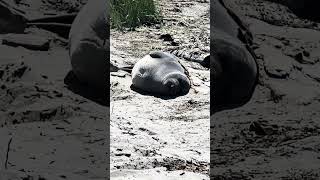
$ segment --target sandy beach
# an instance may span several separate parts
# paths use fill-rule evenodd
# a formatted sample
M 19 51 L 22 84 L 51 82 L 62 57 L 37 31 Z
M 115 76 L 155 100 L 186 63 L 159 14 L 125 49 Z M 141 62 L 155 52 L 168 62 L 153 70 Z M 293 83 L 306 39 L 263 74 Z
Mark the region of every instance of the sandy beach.
M 32 25 L 25 27 L 21 33 L 9 32 L 0 35 L 0 81 L 1 87 L 0 118 L 1 132 L 0 149 L 0 179 L 107 179 L 107 157 L 106 152 L 107 126 L 108 112 L 106 107 L 92 101 L 70 90 L 64 82 L 65 77 L 71 69 L 67 46 L 69 41 L 55 32 Z M 24 17 L 29 20 L 51 16 L 76 13 L 84 2 L 76 1 L 23 1 L 16 4 L 12 1 L 4 1 L 11 7 L 16 7 L 25 12 Z M 12 26 L 19 25 L 20 21 L 9 20 Z M 8 19 L 0 18 L 3 23 Z
M 187 95 L 169 99 L 148 95 L 139 94 L 131 89 L 131 75 L 123 71 L 111 72 L 111 94 L 110 119 L 111 179 L 205 179 L 209 179 L 210 148 L 209 139 L 210 123 L 209 119 L 210 87 L 210 70 L 203 67 L 198 63 L 190 62 L 180 57 L 181 64 L 185 66 L 189 73 L 192 84 L 190 91 Z M 170 1 L 164 0 L 156 2 L 163 17 L 163 23 L 152 26 L 143 26 L 128 32 L 111 31 L 111 62 L 118 67 L 132 65 L 150 52 L 158 50 L 170 52 L 175 50 L 192 54 L 197 54 L 204 57 L 209 54 L 209 37 L 210 31 L 209 16 L 209 1 L 187 1 L 178 0 Z M 170 40 L 164 40 L 163 37 L 171 37 Z
M 111 179 L 119 180 L 136 179 L 177 179 L 186 180 L 221 179 L 319 179 L 320 175 L 320 143 L 319 105 L 320 101 L 320 22 L 299 16 L 286 5 L 286 1 L 262 0 L 235 0 L 227 6 L 246 24 L 253 36 L 253 43 L 251 47 L 256 55 L 259 68 L 259 81 L 251 100 L 242 107 L 218 112 L 210 117 L 210 70 L 195 62 L 187 61 L 190 56 L 202 59 L 210 54 L 210 24 L 209 0 L 160 0 L 155 2 L 163 17 L 162 23 L 141 26 L 132 31 L 110 30 L 110 61 L 112 65 L 120 67 L 132 66 L 140 59 L 152 51 L 159 50 L 173 53 L 180 59 L 180 63 L 187 69 L 191 82 L 191 88 L 188 94 L 171 99 L 138 93 L 130 87 L 132 82 L 130 73 L 121 70 L 110 72 L 110 108 L 77 86 L 73 87 L 68 83 L 71 66 L 68 51 L 68 31 L 76 14 L 87 1 L 83 0 L 0 0 L 0 175 L 0 179 L 50 180 L 63 179 L 106 179 L 110 170 Z M 60 22 L 44 22 L 44 18 L 65 15 Z

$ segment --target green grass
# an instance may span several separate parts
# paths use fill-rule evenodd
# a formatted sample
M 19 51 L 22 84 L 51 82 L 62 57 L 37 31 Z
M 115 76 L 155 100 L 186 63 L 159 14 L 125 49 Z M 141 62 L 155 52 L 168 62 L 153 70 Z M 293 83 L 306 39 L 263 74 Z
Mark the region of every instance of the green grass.
M 161 18 L 160 17 L 160 13 L 157 9 L 155 4 L 153 0 L 111 0 L 111 27 L 114 28 L 121 29 L 128 28 L 132 30 L 133 29 L 141 25 L 151 25 L 159 22 Z

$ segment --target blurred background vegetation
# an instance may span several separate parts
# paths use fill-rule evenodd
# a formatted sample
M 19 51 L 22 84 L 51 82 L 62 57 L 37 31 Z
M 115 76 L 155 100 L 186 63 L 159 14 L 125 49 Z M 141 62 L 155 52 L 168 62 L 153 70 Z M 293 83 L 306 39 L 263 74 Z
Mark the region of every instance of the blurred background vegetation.
M 141 25 L 152 25 L 160 22 L 161 20 L 160 11 L 158 10 L 154 0 L 111 0 L 111 28 L 116 28 L 122 30 L 126 28 L 132 30 L 137 27 Z

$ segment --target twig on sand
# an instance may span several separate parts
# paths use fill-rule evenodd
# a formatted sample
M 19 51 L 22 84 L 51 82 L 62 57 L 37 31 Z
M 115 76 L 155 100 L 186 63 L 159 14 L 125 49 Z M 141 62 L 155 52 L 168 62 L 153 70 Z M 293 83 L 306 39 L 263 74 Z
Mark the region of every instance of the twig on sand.
M 12 137 L 11 137 L 8 143 L 6 155 L 5 165 L 5 169 L 7 169 L 8 160 L 9 156 L 10 146 L 12 141 Z

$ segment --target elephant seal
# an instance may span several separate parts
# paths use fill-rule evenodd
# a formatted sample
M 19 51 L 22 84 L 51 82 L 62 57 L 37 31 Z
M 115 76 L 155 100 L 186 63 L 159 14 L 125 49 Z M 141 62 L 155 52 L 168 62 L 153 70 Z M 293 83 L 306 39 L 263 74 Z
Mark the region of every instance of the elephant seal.
M 80 10 L 72 24 L 69 35 L 69 54 L 71 61 L 72 70 L 76 77 L 83 83 L 88 84 L 93 87 L 106 89 L 107 85 L 108 70 L 109 60 L 108 62 L 109 52 L 108 53 L 109 45 L 109 25 L 108 0 L 89 0 L 85 6 Z
M 132 85 L 133 87 L 146 92 L 154 94 L 159 95 L 171 96 L 184 95 L 188 93 L 190 88 L 190 81 L 186 74 L 186 71 L 183 66 L 179 63 L 178 58 L 168 53 L 159 51 L 157 52 L 153 52 L 138 61 L 134 66 L 132 70 Z
M 210 66 L 211 72 L 210 76 L 211 80 L 211 114 L 215 112 L 227 109 L 235 108 L 243 105 L 249 101 L 255 88 L 256 82 L 257 84 L 258 70 L 257 65 L 253 55 L 249 51 L 246 46 L 239 38 L 239 26 L 229 14 L 226 8 L 218 0 L 214 0 L 211 4 L 211 16 L 212 22 L 210 26 L 211 31 L 210 46 Z

